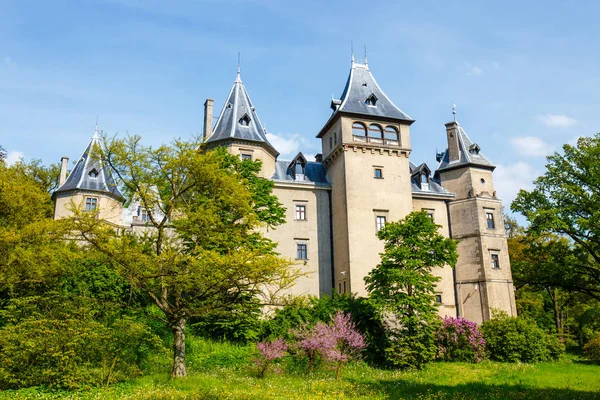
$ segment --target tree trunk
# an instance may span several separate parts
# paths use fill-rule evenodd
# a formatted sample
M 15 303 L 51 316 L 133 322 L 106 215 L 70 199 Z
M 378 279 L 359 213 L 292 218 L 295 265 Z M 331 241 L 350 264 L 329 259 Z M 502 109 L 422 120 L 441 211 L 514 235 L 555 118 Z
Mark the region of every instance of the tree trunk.
M 187 375 L 185 358 L 185 331 L 186 319 L 182 317 L 174 320 L 170 323 L 170 327 L 173 334 L 174 341 L 173 345 L 174 355 L 172 373 L 172 377 L 176 378 L 179 377 L 184 377 Z
M 558 294 L 556 288 L 552 289 L 547 289 L 550 296 L 551 300 L 553 304 L 553 310 L 555 325 L 559 339 L 562 341 L 563 340 L 564 332 L 562 313 L 558 299 Z

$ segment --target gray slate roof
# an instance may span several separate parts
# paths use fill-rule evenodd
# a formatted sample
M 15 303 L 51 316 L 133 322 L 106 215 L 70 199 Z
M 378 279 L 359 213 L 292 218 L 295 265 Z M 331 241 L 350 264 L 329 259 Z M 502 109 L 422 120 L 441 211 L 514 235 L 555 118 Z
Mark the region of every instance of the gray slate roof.
M 438 183 L 439 182 L 430 177 L 429 182 L 429 190 L 423 190 L 420 185 L 420 177 L 419 172 L 423 172 L 427 173 L 429 170 L 428 166 L 424 163 L 416 167 L 412 162 L 409 162 L 409 166 L 411 175 L 411 189 L 412 193 L 431 194 L 441 195 L 454 196 L 454 193 L 450 192 Z
M 459 160 L 451 161 L 449 159 L 449 154 L 448 149 L 438 156 L 439 165 L 435 173 L 436 178 L 440 171 L 446 170 L 469 165 L 489 168 L 494 169 L 495 165 L 488 161 L 484 155 L 478 150 L 480 149 L 478 144 L 473 142 L 461 126 L 457 123 L 458 140 L 459 146 L 460 156 Z M 476 149 L 476 152 L 471 152 L 472 149 Z
M 320 185 L 330 185 L 330 183 L 327 179 L 325 169 L 322 163 L 318 162 L 306 162 L 304 180 L 300 181 L 295 180 L 292 169 L 294 161 L 278 160 L 275 165 L 275 170 L 271 180 L 276 181 L 284 181 L 302 183 L 314 183 Z
M 98 156 L 92 154 L 96 151 L 100 151 L 100 146 L 98 132 L 98 128 L 96 125 L 96 129 L 92 138 L 85 150 L 70 173 L 64 184 L 59 187 L 55 193 L 68 192 L 76 190 L 81 190 L 99 192 L 107 194 L 121 201 L 125 201 L 125 198 L 119 190 L 111 174 L 110 169 L 101 162 Z M 97 176 L 93 177 L 96 172 Z
M 335 112 L 342 112 L 373 116 L 390 118 L 413 122 L 412 118 L 398 108 L 387 96 L 382 90 L 376 81 L 369 68 L 367 63 L 363 64 L 352 62 L 350 73 L 344 90 L 340 100 L 332 100 L 332 107 Z M 366 103 L 367 99 L 373 95 L 376 99 L 375 106 L 371 106 Z
M 206 141 L 207 143 L 233 139 L 238 139 L 256 142 L 260 142 L 265 144 L 277 153 L 276 149 L 272 145 L 268 140 L 266 136 L 266 131 L 261 124 L 251 100 L 241 79 L 239 69 L 237 76 L 232 88 L 222 109 L 211 135 Z M 247 125 L 243 125 L 241 121 L 244 117 L 248 119 Z

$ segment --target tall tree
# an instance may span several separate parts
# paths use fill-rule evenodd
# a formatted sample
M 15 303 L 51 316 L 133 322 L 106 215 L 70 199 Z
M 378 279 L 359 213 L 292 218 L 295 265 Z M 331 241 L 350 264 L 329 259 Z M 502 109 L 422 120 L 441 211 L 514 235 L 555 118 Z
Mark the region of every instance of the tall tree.
M 284 210 L 272 193 L 272 183 L 257 177 L 260 162 L 243 161 L 222 149 L 200 152 L 198 142 L 175 141 L 171 146 L 161 146 L 155 149 L 142 145 L 140 137 L 133 136 L 122 139 L 105 139 L 102 159 L 110 168 L 130 199 L 136 200 L 148 215 L 147 229 L 137 232 L 119 232 L 91 214 L 76 210 L 73 220 L 76 230 L 83 239 L 105 254 L 121 275 L 126 277 L 133 286 L 145 292 L 162 312 L 174 338 L 174 355 L 172 375 L 178 377 L 186 375 L 185 354 L 185 327 L 189 318 L 208 314 L 233 305 L 255 307 L 254 302 L 247 299 L 263 296 L 265 303 L 281 289 L 289 287 L 295 279 L 296 271 L 290 267 L 290 262 L 281 258 L 274 252 L 275 244 L 261 235 L 259 229 L 265 226 L 274 226 L 284 221 Z
M 380 264 L 373 269 L 365 279 L 371 299 L 384 316 L 391 316 L 389 335 L 391 346 L 386 352 L 391 362 L 402 367 L 420 367 L 433 358 L 436 350 L 434 339 L 435 330 L 438 320 L 435 298 L 435 284 L 440 279 L 432 274 L 432 268 L 449 265 L 453 268 L 457 260 L 456 243 L 450 239 L 443 237 L 438 231 L 439 226 L 434 224 L 425 212 L 413 212 L 403 220 L 385 225 L 378 233 L 378 237 L 385 242 Z
M 565 252 L 571 257 L 567 262 L 554 267 L 547 277 L 555 286 L 571 291 L 578 291 L 600 301 L 600 162 L 600 133 L 594 136 L 579 138 L 575 146 L 567 144 L 563 146 L 563 154 L 557 152 L 548 158 L 547 171 L 535 181 L 535 188 L 531 191 L 521 190 L 511 206 L 512 210 L 523 214 L 529 222 L 528 232 L 535 235 L 553 234 L 569 239 L 571 243 L 562 242 L 558 237 L 552 247 Z

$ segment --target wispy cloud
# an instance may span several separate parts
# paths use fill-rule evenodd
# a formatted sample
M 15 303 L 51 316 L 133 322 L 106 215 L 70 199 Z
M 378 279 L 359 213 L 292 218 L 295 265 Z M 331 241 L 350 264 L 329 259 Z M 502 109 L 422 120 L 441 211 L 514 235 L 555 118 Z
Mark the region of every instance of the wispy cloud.
M 548 155 L 554 151 L 555 147 L 545 142 L 541 139 L 537 137 L 529 136 L 524 137 L 516 137 L 511 139 L 511 142 L 515 150 L 519 155 L 526 156 L 539 157 Z
M 464 64 L 468 71 L 467 74 L 468 75 L 482 76 L 483 74 L 483 70 L 479 67 L 475 65 L 473 65 L 467 62 L 464 62 Z
M 19 161 L 24 157 L 24 153 L 19 151 L 15 151 L 13 150 L 14 151 L 9 151 L 7 152 L 6 161 L 8 165 L 11 165 Z
M 553 114 L 550 113 L 546 114 L 537 116 L 538 121 L 545 125 L 549 127 L 568 127 L 573 125 L 577 123 L 577 120 L 569 117 L 563 114 Z
M 523 162 L 518 162 L 512 165 L 498 165 L 494 173 L 495 186 L 499 197 L 503 200 L 505 207 L 509 208 L 511 203 L 516 197 L 517 192 L 522 189 L 529 190 L 533 189 L 533 182 L 539 174 L 530 164 Z
M 276 149 L 281 153 L 282 158 L 287 159 L 294 157 L 299 151 L 302 151 L 306 158 L 310 160 L 314 159 L 314 154 L 321 151 L 315 146 L 319 143 L 312 140 L 308 140 L 304 137 L 297 133 L 281 133 L 275 134 L 271 133 L 267 133 L 267 138 Z

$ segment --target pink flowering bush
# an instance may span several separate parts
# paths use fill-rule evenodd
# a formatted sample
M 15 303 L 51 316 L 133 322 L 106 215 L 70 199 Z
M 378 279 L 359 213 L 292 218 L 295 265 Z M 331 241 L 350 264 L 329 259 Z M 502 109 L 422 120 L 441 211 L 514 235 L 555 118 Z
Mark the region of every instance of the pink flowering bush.
M 343 364 L 349 361 L 360 353 L 366 346 L 365 340 L 362 334 L 358 332 L 355 325 L 351 320 L 351 316 L 342 312 L 338 312 L 335 316 L 331 315 L 331 323 L 327 324 L 319 322 L 311 328 L 304 326 L 301 329 L 293 331 L 298 339 L 297 346 L 307 358 L 309 373 L 313 370 L 318 361 L 333 362 L 336 366 L 336 379 L 339 377 Z
M 485 357 L 485 341 L 482 333 L 476 323 L 467 320 L 463 318 L 459 318 L 445 317 L 440 327 L 435 336 L 435 340 L 437 347 L 437 358 L 446 361 L 455 361 L 478 362 L 482 361 Z
M 258 353 L 257 357 L 254 361 L 258 368 L 258 376 L 262 378 L 267 371 L 271 363 L 275 360 L 282 357 L 286 354 L 287 349 L 287 345 L 283 339 L 279 338 L 274 341 L 270 342 L 261 342 L 257 343 L 257 347 Z

